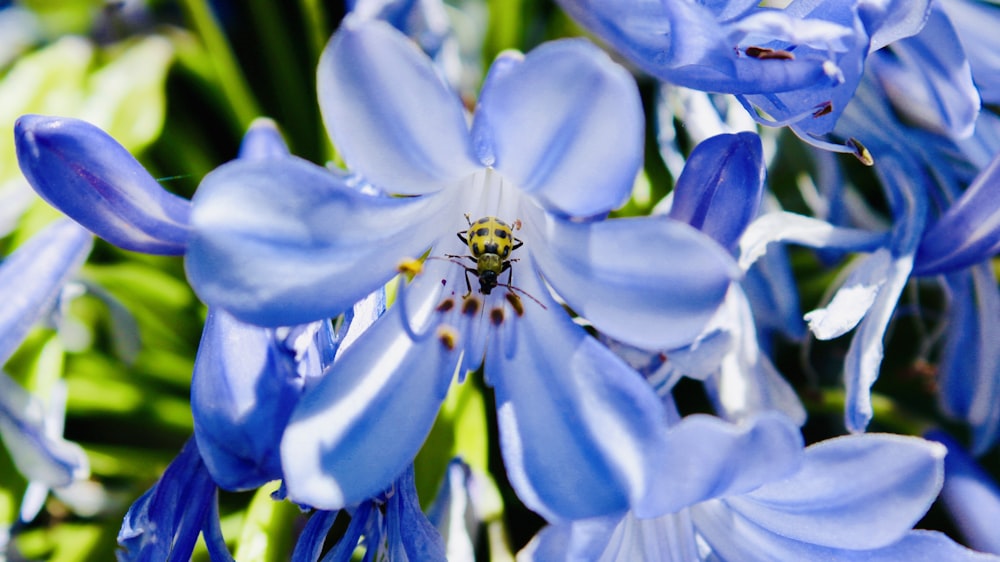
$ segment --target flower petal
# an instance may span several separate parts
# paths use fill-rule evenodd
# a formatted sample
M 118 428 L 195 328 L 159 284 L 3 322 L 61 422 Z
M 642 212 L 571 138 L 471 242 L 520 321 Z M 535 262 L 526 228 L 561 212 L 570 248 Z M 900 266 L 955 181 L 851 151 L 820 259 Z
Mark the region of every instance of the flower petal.
M 996 374 L 1000 368 L 1000 350 L 994 342 L 1000 341 L 1000 327 L 995 320 L 1000 317 L 1000 294 L 991 264 L 985 263 L 952 273 L 946 277 L 949 299 L 947 324 L 949 331 L 940 362 L 938 379 L 939 395 L 943 410 L 951 416 L 966 420 L 974 429 L 974 452 L 982 454 L 993 444 L 1000 429 L 1000 411 L 997 407 L 1000 383 Z
M 532 257 L 546 279 L 577 313 L 591 321 L 599 330 L 626 343 L 653 350 L 680 347 L 694 341 L 722 302 L 730 282 L 739 275 L 729 255 L 711 239 L 687 225 L 663 216 L 619 219 L 587 223 L 571 222 L 548 215 L 545 225 L 530 225 L 545 236 L 545 241 L 532 247 Z
M 725 500 L 733 510 L 758 525 L 789 538 L 819 545 L 839 548 L 868 549 L 883 547 L 898 541 L 924 515 L 940 489 L 943 478 L 943 460 L 946 450 L 942 445 L 915 438 L 884 434 L 867 434 L 831 439 L 806 448 L 802 469 L 790 478 L 768 484 L 746 495 Z
M 516 341 L 494 345 L 486 355 L 485 373 L 495 388 L 502 453 L 512 485 L 527 506 L 552 521 L 599 516 L 632 509 L 648 510 L 649 490 L 667 462 L 665 410 L 653 391 L 641 376 L 572 321 L 551 298 L 546 296 L 537 275 L 522 276 L 523 290 L 542 297 L 548 308 L 528 307 L 513 329 L 504 333 Z
M 763 148 L 759 137 L 754 133 L 715 136 L 698 144 L 691 153 L 673 190 L 673 201 L 669 216 L 676 220 L 687 223 L 710 236 L 726 249 L 734 248 L 743 232 L 758 213 L 764 186 L 765 167 L 763 159 Z
M 404 556 L 389 556 L 393 560 L 403 560 L 437 562 L 447 561 L 444 542 L 441 535 L 428 519 L 421 509 L 415 486 L 412 463 L 395 482 L 395 493 L 389 500 L 387 508 L 388 532 L 391 553 L 397 553 Z
M 931 430 L 925 437 L 943 444 L 949 449 L 945 461 L 945 480 L 941 495 L 944 505 L 966 543 L 977 550 L 1000 554 L 1000 535 L 996 534 L 995 522 L 1000 520 L 1000 486 L 989 476 L 964 447 L 948 434 L 940 430 Z
M 205 302 L 223 308 L 244 322 L 275 326 L 300 324 L 337 315 L 392 278 L 401 259 L 419 256 L 438 234 L 438 223 L 428 220 L 444 197 L 388 198 L 365 195 L 349 188 L 335 175 L 322 168 L 294 158 L 276 160 L 238 160 L 222 166 L 206 176 L 193 199 L 192 230 L 186 261 L 188 279 Z
M 207 517 L 214 512 L 211 505 L 217 501 L 216 487 L 202 462 L 194 439 L 190 439 L 164 473 L 159 481 L 130 507 L 118 535 L 118 544 L 125 549 L 117 553 L 119 561 L 176 560 L 189 560 L 197 539 Z
M 502 75 L 489 77 L 476 113 L 474 126 L 476 146 L 491 145 L 495 162 L 486 161 L 552 212 L 580 217 L 604 214 L 622 204 L 630 193 L 643 156 L 643 112 L 637 88 L 631 75 L 591 43 L 581 40 L 562 40 L 547 43 L 533 50 L 517 65 L 504 65 Z
M 918 250 L 915 271 L 918 275 L 931 275 L 965 267 L 984 260 L 1000 251 L 1000 155 L 997 155 L 961 196 L 936 223 L 929 227 L 923 236 Z
M 847 251 L 871 251 L 885 245 L 889 238 L 888 233 L 873 232 L 849 228 L 837 227 L 825 221 L 787 212 L 775 212 L 763 215 L 750 224 L 740 241 L 740 255 L 739 262 L 741 269 L 746 270 L 767 251 L 767 245 L 776 242 L 791 243 L 813 248 L 837 249 Z
M 75 275 L 91 250 L 93 241 L 92 236 L 73 222 L 66 220 L 59 220 L 34 236 L 0 263 L 0 294 L 6 296 L 0 310 L 0 364 L 2 366 L 23 340 L 31 328 L 42 316 L 50 311 L 66 282 Z
M 258 118 L 252 122 L 243 139 L 240 147 L 239 158 L 244 159 L 258 160 L 282 158 L 290 156 L 289 150 L 275 122 L 267 118 Z
M 618 516 L 578 520 L 568 524 L 547 525 L 517 555 L 517 562 L 546 562 L 588 560 L 607 560 L 601 556 L 608 546 L 612 536 L 620 525 L 624 524 L 625 520 Z M 624 560 L 620 557 L 614 557 L 613 561 Z
M 321 509 L 336 509 L 356 504 L 386 489 L 412 461 L 429 431 L 449 385 L 458 360 L 456 351 L 447 347 L 438 337 L 428 337 L 420 341 L 411 340 L 402 324 L 400 307 L 393 307 L 340 356 L 321 380 L 302 397 L 292 416 L 281 443 L 282 464 L 290 499 Z
M 19 165 L 30 184 L 45 200 L 99 236 L 124 249 L 155 254 L 179 255 L 184 253 L 188 231 L 190 205 L 188 201 L 166 191 L 123 146 L 95 126 L 76 119 L 26 115 L 19 118 L 15 126 L 15 138 Z
M 808 312 L 804 317 L 816 339 L 827 340 L 838 337 L 852 329 L 862 320 L 871 308 L 883 285 L 887 282 L 889 269 L 892 263 L 892 258 L 888 249 L 883 248 L 861 259 L 827 306 Z
M 765 484 L 794 474 L 800 467 L 803 443 L 797 426 L 781 414 L 768 412 L 749 419 L 739 425 L 728 423 L 716 417 L 700 414 L 685 417 L 679 424 L 670 428 L 668 438 L 673 454 L 662 472 L 654 493 L 661 494 L 658 503 L 659 513 L 636 513 L 640 518 L 674 512 L 709 499 L 744 493 Z
M 318 68 L 318 94 L 324 121 L 336 146 L 352 171 L 360 173 L 374 184 L 391 193 L 416 194 L 436 192 L 481 167 L 472 154 L 469 132 L 460 100 L 437 74 L 431 62 L 412 42 L 385 22 L 347 16 L 323 53 Z
M 61 433 L 53 435 L 46 423 L 46 409 L 39 399 L 25 390 L 5 373 L 0 370 L 0 435 L 17 470 L 31 481 L 43 484 L 50 488 L 63 487 L 89 475 L 89 460 L 79 444 L 62 439 Z
M 220 310 L 210 308 L 196 359 L 191 385 L 191 404 L 198 446 L 206 466 L 219 486 L 227 490 L 249 490 L 282 477 L 279 450 L 281 436 L 303 387 L 303 379 L 298 377 L 294 357 L 278 347 L 272 330 L 242 323 Z

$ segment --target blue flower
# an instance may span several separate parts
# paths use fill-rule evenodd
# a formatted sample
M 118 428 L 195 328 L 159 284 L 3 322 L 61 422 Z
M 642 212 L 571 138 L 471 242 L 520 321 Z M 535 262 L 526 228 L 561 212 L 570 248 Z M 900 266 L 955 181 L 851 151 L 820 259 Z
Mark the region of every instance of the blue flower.
M 649 561 L 712 560 L 984 560 L 991 559 L 963 548 L 940 533 L 910 530 L 932 503 L 941 486 L 945 451 L 940 445 L 915 438 L 874 434 L 834 438 L 803 449 L 794 426 L 779 416 L 758 416 L 736 426 L 697 414 L 684 419 L 671 428 L 670 437 L 683 445 L 688 454 L 665 465 L 661 474 L 677 492 L 675 510 L 653 518 L 640 518 L 632 514 L 586 520 L 546 527 L 519 555 L 517 560 L 645 560 Z
M 349 510 L 350 522 L 344 534 L 330 552 L 323 558 L 323 562 L 346 562 L 351 560 L 356 549 L 363 544 L 366 552 L 364 560 L 374 560 L 443 562 L 447 560 L 442 537 L 421 510 L 414 483 L 413 468 L 411 464 L 392 484 L 387 490 Z M 312 515 L 297 544 L 292 558 L 293 562 L 313 562 L 318 560 L 326 538 L 338 514 L 331 511 L 317 511 Z
M 736 94 L 753 117 L 765 125 L 791 124 L 800 137 L 829 133 L 857 87 L 868 55 L 895 40 L 917 33 L 924 22 L 931 2 L 887 3 L 882 2 L 796 1 L 781 9 L 762 7 L 757 2 L 733 1 L 715 3 L 565 0 L 559 3 L 576 19 L 649 74 L 673 84 L 706 91 Z
M 501 56 L 488 77 L 470 130 L 460 102 L 439 79 L 429 60 L 387 24 L 348 18 L 322 55 L 319 72 L 320 107 L 337 148 L 360 181 L 401 197 L 374 196 L 351 188 L 346 177 L 298 160 L 230 163 L 207 175 L 195 196 L 187 258 L 188 277 L 203 299 L 245 321 L 269 325 L 300 323 L 337 315 L 431 247 L 431 257 L 410 286 L 404 287 L 396 305 L 334 363 L 333 372 L 305 394 L 293 414 L 281 448 L 290 498 L 327 510 L 355 504 L 385 488 L 409 464 L 428 431 L 454 373 L 483 367 L 497 395 L 503 449 L 514 487 L 532 508 L 552 519 L 618 511 L 641 502 L 650 460 L 662 452 L 657 401 L 641 378 L 578 327 L 551 296 L 540 276 L 579 314 L 620 340 L 656 348 L 682 345 L 694 338 L 722 300 L 734 270 L 722 249 L 687 225 L 665 218 L 596 221 L 627 197 L 641 160 L 642 122 L 640 103 L 632 79 L 586 41 L 564 41 L 544 45 L 525 57 Z M 466 265 L 454 263 L 470 250 L 455 233 L 470 228 L 464 215 L 507 220 L 525 247 L 515 251 L 511 279 L 487 295 L 467 289 Z M 582 488 L 601 490 L 585 497 L 568 491 Z M 554 468 L 568 465 L 580 467 L 570 476 Z
M 206 469 L 194 439 L 190 439 L 156 484 L 131 506 L 125 517 L 117 541 L 124 548 L 116 553 L 120 562 L 157 560 L 178 561 L 189 560 L 198 537 L 202 532 L 213 561 L 233 560 L 222 537 L 218 513 L 217 486 Z
M 63 220 L 52 224 L 33 237 L 0 263 L 0 291 L 5 297 L 5 303 L 0 309 L 0 366 L 8 359 L 38 320 L 53 312 L 65 284 L 76 274 L 92 248 L 92 236 L 72 222 Z M 22 517 L 28 521 L 34 517 L 48 489 L 65 487 L 89 475 L 89 463 L 83 450 L 75 443 L 64 440 L 62 436 L 65 411 L 64 389 L 55 388 L 47 403 L 27 391 L 5 373 L 0 372 L 0 434 L 17 470 L 28 479 L 31 493 L 26 497 Z

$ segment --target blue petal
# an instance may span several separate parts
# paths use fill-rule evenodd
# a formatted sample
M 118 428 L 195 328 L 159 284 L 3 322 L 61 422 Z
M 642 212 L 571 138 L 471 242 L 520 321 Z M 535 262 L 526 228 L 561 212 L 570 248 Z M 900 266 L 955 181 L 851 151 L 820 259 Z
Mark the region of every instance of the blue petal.
M 607 560 L 601 555 L 608 550 L 614 550 L 614 546 L 609 544 L 617 528 L 624 523 L 626 519 L 618 516 L 581 520 L 566 524 L 549 525 L 542 529 L 517 556 L 518 562 L 547 562 L 589 560 Z M 629 558 L 614 557 L 610 560 L 629 560 Z
M 76 119 L 26 115 L 19 118 L 15 125 L 15 137 L 18 161 L 25 177 L 42 198 L 99 236 L 124 249 L 155 254 L 179 255 L 184 253 L 188 232 L 190 205 L 188 201 L 164 190 L 160 185 L 125 148 L 97 127 Z
M 1000 73 L 996 72 L 1000 65 L 998 38 L 996 29 L 1000 28 L 1000 12 L 994 4 L 965 0 L 959 0 L 940 4 L 954 27 L 962 31 L 958 36 L 971 65 L 974 80 L 984 104 L 993 105 L 1000 103 Z
M 524 291 L 543 297 L 549 309 L 528 308 L 507 335 L 516 340 L 509 346 L 491 348 L 486 357 L 485 372 L 495 388 L 501 449 L 512 485 L 525 505 L 552 521 L 583 518 L 622 512 L 630 508 L 646 511 L 654 481 L 667 464 L 666 414 L 658 398 L 643 378 L 571 320 L 552 299 L 546 296 L 537 275 L 521 277 Z
M 475 118 L 476 145 L 492 144 L 495 162 L 486 162 L 553 212 L 580 217 L 604 214 L 622 204 L 630 193 L 643 156 L 643 113 L 638 91 L 632 76 L 591 43 L 580 40 L 563 40 L 544 44 L 531 52 L 519 64 L 504 68 L 501 76 L 491 76 L 482 94 Z
M 546 279 L 576 312 L 593 323 L 597 329 L 618 340 L 652 350 L 680 347 L 694 340 L 722 302 L 730 283 L 738 274 L 730 256 L 711 239 L 687 225 L 663 216 L 619 219 L 586 223 L 571 222 L 548 215 L 546 225 L 529 225 L 546 236 L 545 241 L 532 247 L 532 257 Z
M 65 283 L 75 275 L 92 248 L 92 236 L 70 220 L 61 220 L 49 226 L 34 236 L 0 263 L 0 294 L 6 296 L 0 310 L 0 365 L 4 364 L 19 345 L 33 325 L 45 314 L 50 312 Z
M 669 215 L 673 219 L 687 223 L 707 234 L 725 248 L 733 249 L 749 223 L 757 216 L 764 185 L 765 168 L 760 138 L 755 133 L 742 133 L 731 135 L 719 135 L 699 143 L 691 153 L 673 191 L 673 202 Z
M 879 548 L 896 542 L 922 517 L 937 495 L 943 480 L 944 447 L 921 439 L 894 435 L 869 434 L 831 439 L 806 448 L 802 469 L 790 478 L 768 484 L 746 495 L 724 500 L 732 509 L 755 524 L 788 538 L 829 547 L 857 549 Z
M 324 120 L 335 144 L 350 168 L 387 192 L 405 194 L 431 193 L 447 187 L 481 167 L 474 158 L 461 101 L 437 74 L 430 60 L 408 39 L 385 22 L 357 18 L 348 16 L 323 53 L 318 68 L 318 94 Z
M 182 562 L 190 559 L 195 543 L 207 517 L 215 512 L 211 505 L 216 502 L 216 487 L 202 462 L 194 439 L 190 439 L 175 459 L 167 468 L 160 480 L 131 506 L 125 517 L 118 536 L 118 544 L 124 548 L 116 553 L 119 562 L 159 560 Z
M 260 160 L 284 158 L 290 156 L 289 150 L 275 122 L 267 118 L 258 118 L 252 122 L 241 143 L 239 154 L 239 158 L 243 159 Z
M 282 477 L 279 453 L 280 438 L 303 387 L 303 378 L 298 376 L 294 358 L 278 347 L 272 330 L 241 323 L 221 310 L 210 309 L 196 359 L 191 386 L 191 398 L 196 437 L 206 466 L 219 486 L 228 490 L 249 490 Z
M 757 488 L 763 484 L 793 475 L 800 467 L 803 443 L 797 426 L 781 414 L 768 412 L 751 418 L 737 426 L 712 416 L 698 414 L 686 417 L 669 431 L 668 438 L 673 454 L 661 474 L 654 492 L 660 496 L 656 502 L 659 513 L 635 513 L 640 517 L 666 514 L 714 498 L 740 494 Z
M 389 527 L 388 537 L 390 544 L 390 552 L 397 552 L 406 556 L 389 556 L 393 560 L 407 560 L 415 562 L 443 562 L 447 560 L 444 543 L 440 534 L 424 514 L 421 509 L 415 486 L 412 463 L 395 482 L 394 496 L 389 498 L 386 516 Z
M 310 516 L 309 520 L 299 536 L 291 558 L 292 562 L 316 562 L 319 558 L 324 546 L 327 535 L 338 515 L 338 511 L 316 511 Z
M 1000 429 L 1000 408 L 995 407 L 1000 399 L 1000 381 L 997 376 L 1000 365 L 1000 350 L 995 342 L 1000 341 L 1000 325 L 995 321 L 1000 315 L 1000 294 L 991 264 L 985 263 L 946 276 L 949 295 L 948 318 L 947 323 L 949 330 L 940 362 L 938 379 L 939 395 L 944 411 L 971 424 L 974 429 L 974 451 L 981 454 L 991 447 Z
M 949 449 L 945 461 L 945 480 L 941 495 L 944 505 L 966 543 L 976 550 L 1000 554 L 1000 536 L 996 531 L 996 522 L 1000 520 L 1000 487 L 977 463 L 962 445 L 945 432 L 938 430 L 933 430 L 924 435 L 929 439 L 942 443 Z
M 392 308 L 340 356 L 319 382 L 304 394 L 294 412 L 281 443 L 282 464 L 290 499 L 322 509 L 336 509 L 356 504 L 386 489 L 413 459 L 429 431 L 449 385 L 458 360 L 457 351 L 449 348 L 437 337 L 427 337 L 420 341 L 412 341 L 403 325 L 399 306 Z
M 840 336 L 854 328 L 865 316 L 872 307 L 882 288 L 888 280 L 888 274 L 893 261 L 889 250 L 883 248 L 868 256 L 861 258 L 854 264 L 851 273 L 834 295 L 832 300 L 824 307 L 811 311 L 804 316 L 812 333 L 820 340 L 829 340 Z
M 926 26 L 920 34 L 893 44 L 891 48 L 872 57 L 869 62 L 870 70 L 885 90 L 892 107 L 902 122 L 954 139 L 966 138 L 972 134 L 980 109 L 980 97 L 973 80 L 971 69 L 956 32 L 941 8 L 935 7 Z
M 66 487 L 76 480 L 87 477 L 89 473 L 89 464 L 87 456 L 78 444 L 63 439 L 60 432 L 55 435 L 47 423 L 47 412 L 41 401 L 26 391 L 5 373 L 0 370 L 0 435 L 17 470 L 31 481 L 43 484 L 50 488 Z
M 995 562 L 998 558 L 974 552 L 957 544 L 942 533 L 925 531 L 910 531 L 893 544 L 878 549 L 862 549 L 830 547 L 796 540 L 760 527 L 737 514 L 727 511 L 721 502 L 699 505 L 694 511 L 694 520 L 699 532 L 712 550 L 712 556 L 708 560 L 830 560 L 849 562 L 890 561 L 897 562 L 939 562 L 944 560 L 959 562 Z
M 925 26 L 932 4 L 931 0 L 891 0 L 887 2 L 883 0 L 864 0 L 858 3 L 858 12 L 868 34 L 871 38 L 871 51 L 875 51 L 891 43 L 916 34 Z
M 239 160 L 226 164 L 206 176 L 193 199 L 192 230 L 186 261 L 188 278 L 205 303 L 225 309 L 242 321 L 270 326 L 295 325 L 338 315 L 394 276 L 402 259 L 419 256 L 439 234 L 440 224 L 426 218 L 434 216 L 444 197 L 386 198 L 364 195 L 347 187 L 338 177 L 322 168 L 294 158 L 276 160 Z
M 768 245 L 777 242 L 791 243 L 814 248 L 835 249 L 847 251 L 871 251 L 886 245 L 889 238 L 888 233 L 837 227 L 827 222 L 809 217 L 787 212 L 775 212 L 760 216 L 748 227 L 745 234 L 740 240 L 740 267 L 745 271 L 759 258 L 766 253 Z
M 1000 251 L 1000 154 L 992 160 L 989 166 L 980 173 L 969 187 L 937 222 L 927 229 L 919 245 L 915 267 L 915 274 L 930 275 L 962 268 L 989 258 Z

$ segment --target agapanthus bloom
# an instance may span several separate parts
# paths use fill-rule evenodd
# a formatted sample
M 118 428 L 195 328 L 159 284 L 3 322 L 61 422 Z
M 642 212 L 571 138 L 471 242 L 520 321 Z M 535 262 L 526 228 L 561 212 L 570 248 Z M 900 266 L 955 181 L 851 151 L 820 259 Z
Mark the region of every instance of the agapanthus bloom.
M 546 527 L 518 557 L 518 561 L 591 560 L 609 561 L 770 560 L 990 560 L 995 558 L 967 550 L 940 533 L 910 530 L 925 512 L 941 488 L 944 450 L 940 445 L 911 437 L 871 434 L 831 439 L 796 451 L 794 426 L 776 416 L 762 416 L 737 426 L 698 415 L 683 419 L 671 429 L 671 436 L 685 443 L 689 456 L 665 466 L 662 475 L 687 493 L 677 494 L 677 510 L 656 518 L 637 518 L 633 514 L 593 519 Z
M 429 60 L 390 25 L 348 18 L 324 52 L 319 69 L 319 98 L 328 130 L 357 181 L 402 198 L 373 195 L 351 188 L 343 175 L 300 161 L 231 163 L 206 176 L 195 197 L 187 259 L 188 276 L 203 299 L 245 321 L 282 326 L 336 315 L 430 249 L 421 274 L 401 292 L 397 304 L 333 364 L 332 372 L 302 397 L 281 444 L 289 497 L 327 510 L 352 505 L 380 491 L 404 469 L 421 445 L 453 376 L 484 364 L 486 376 L 496 390 L 502 445 L 512 482 L 527 504 L 550 518 L 575 517 L 641 506 L 654 459 L 665 453 L 657 421 L 661 415 L 655 396 L 642 379 L 577 326 L 548 292 L 550 285 L 573 310 L 616 338 L 653 349 L 682 345 L 694 338 L 720 303 L 735 271 L 727 255 L 713 242 L 688 226 L 666 218 L 599 220 L 627 197 L 641 160 L 642 118 L 637 90 L 629 75 L 586 41 L 563 41 L 544 45 L 526 56 L 504 55 L 493 64 L 470 127 L 461 102 L 439 78 Z M 459 238 L 482 236 L 469 223 L 483 218 L 508 224 L 504 236 L 514 236 L 494 272 L 499 274 L 491 289 L 473 263 L 478 239 L 467 245 Z M 570 475 L 557 466 L 576 466 Z
M 561 0 L 561 4 L 575 18 L 645 71 L 670 83 L 706 91 L 736 94 L 754 118 L 767 125 L 789 124 L 805 138 L 830 132 L 857 87 L 868 54 L 895 40 L 916 33 L 924 23 L 930 2 L 820 1 L 795 1 L 782 8 L 769 7 L 757 2 L 738 1 L 718 2 L 646 2 L 638 0 Z

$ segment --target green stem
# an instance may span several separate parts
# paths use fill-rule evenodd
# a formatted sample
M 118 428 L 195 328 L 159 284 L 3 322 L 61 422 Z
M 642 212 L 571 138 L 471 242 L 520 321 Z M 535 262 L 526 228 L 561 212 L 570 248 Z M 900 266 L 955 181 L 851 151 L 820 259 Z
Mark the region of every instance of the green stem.
M 203 42 L 220 87 L 229 103 L 234 116 L 244 132 L 254 119 L 261 115 L 259 108 L 226 37 L 213 13 L 205 0 L 182 0 L 181 4 L 193 28 Z

